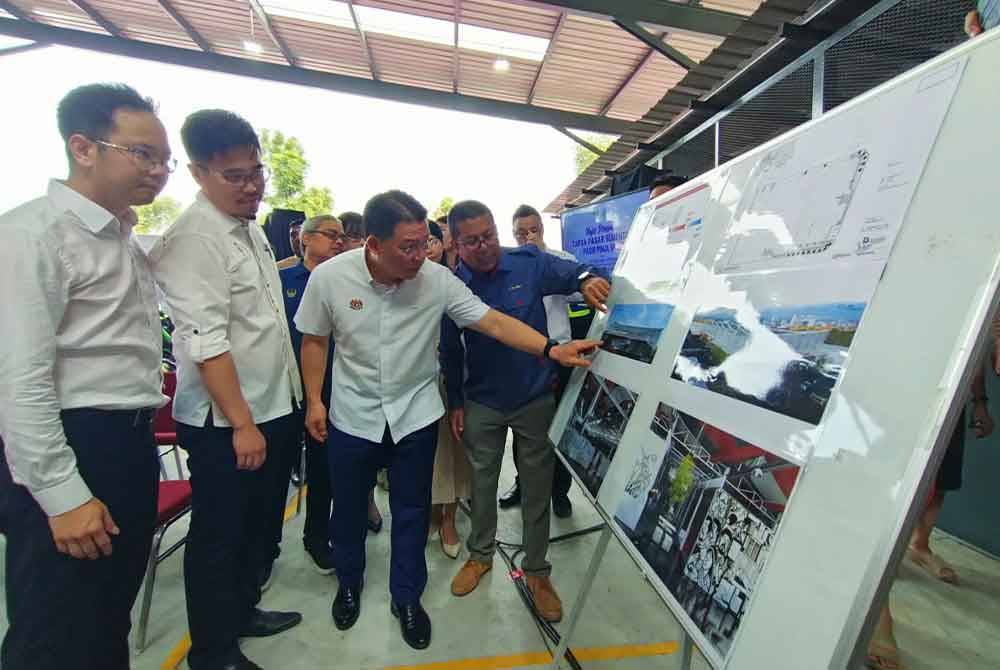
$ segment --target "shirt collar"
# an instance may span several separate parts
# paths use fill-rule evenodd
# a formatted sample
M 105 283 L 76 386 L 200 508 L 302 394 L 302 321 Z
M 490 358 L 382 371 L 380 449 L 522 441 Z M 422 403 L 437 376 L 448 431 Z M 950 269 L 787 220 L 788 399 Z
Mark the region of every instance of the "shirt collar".
M 96 203 L 71 188 L 61 181 L 54 179 L 49 182 L 47 193 L 49 198 L 59 210 L 73 213 L 82 224 L 93 233 L 99 233 L 113 222 L 117 222 L 116 216 Z

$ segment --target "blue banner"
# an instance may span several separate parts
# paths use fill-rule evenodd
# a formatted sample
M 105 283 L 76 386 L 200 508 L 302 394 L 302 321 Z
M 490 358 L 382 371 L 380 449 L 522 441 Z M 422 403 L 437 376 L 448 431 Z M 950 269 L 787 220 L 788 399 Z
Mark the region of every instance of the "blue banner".
M 610 276 L 623 246 L 636 211 L 648 198 L 648 190 L 641 190 L 566 211 L 562 216 L 562 240 L 563 250 L 573 254 L 579 262 L 593 265 L 603 270 Z

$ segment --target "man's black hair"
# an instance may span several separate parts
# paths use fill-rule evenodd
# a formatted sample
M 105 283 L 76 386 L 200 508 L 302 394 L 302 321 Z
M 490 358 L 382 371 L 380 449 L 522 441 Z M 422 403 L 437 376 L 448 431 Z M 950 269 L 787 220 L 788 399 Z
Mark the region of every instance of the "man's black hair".
M 662 174 L 655 177 L 649 186 L 650 190 L 660 186 L 667 186 L 671 188 L 679 187 L 689 181 L 689 177 L 669 174 Z
M 527 204 L 519 205 L 512 216 L 512 222 L 516 222 L 518 219 L 533 216 L 537 217 L 541 219 L 539 212 L 533 207 Z
M 104 140 L 114 126 L 113 114 L 120 109 L 127 109 L 156 114 L 156 104 L 149 98 L 143 97 L 134 89 L 126 84 L 116 83 L 97 83 L 76 87 L 64 96 L 57 107 L 57 121 L 60 134 L 65 142 L 74 134 L 82 135 L 92 140 Z M 66 146 L 67 156 L 71 153 Z
M 458 203 L 453 206 L 448 215 L 448 226 L 453 239 L 457 240 L 459 236 L 459 225 L 465 221 L 487 215 L 493 221 L 493 214 L 486 205 L 478 201 L 472 200 L 466 200 Z
M 399 223 L 410 222 L 423 223 L 427 217 L 427 210 L 412 196 L 400 190 L 391 190 L 372 197 L 366 204 L 363 216 L 367 234 L 375 236 L 378 240 L 385 240 L 393 237 L 396 227 Z
M 260 150 L 259 138 L 250 123 L 236 113 L 227 110 L 209 109 L 196 111 L 187 117 L 181 129 L 182 140 L 189 158 L 195 163 L 205 163 L 220 155 L 233 149 L 249 147 Z
M 366 237 L 366 231 L 363 216 L 359 213 L 351 211 L 345 211 L 337 216 L 344 228 L 345 234 L 351 237 L 361 238 Z

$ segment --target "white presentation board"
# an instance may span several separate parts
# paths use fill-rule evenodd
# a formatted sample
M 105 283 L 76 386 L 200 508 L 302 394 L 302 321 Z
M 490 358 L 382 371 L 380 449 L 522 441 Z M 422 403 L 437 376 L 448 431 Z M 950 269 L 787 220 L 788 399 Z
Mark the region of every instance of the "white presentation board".
M 780 658 L 797 668 L 845 668 L 855 651 L 869 608 L 896 553 L 898 536 L 960 410 L 974 346 L 994 303 L 1000 256 L 1000 212 L 993 202 L 1000 166 L 1000 133 L 995 120 L 1000 104 L 1000 36 L 992 34 L 969 43 L 641 207 L 615 270 L 609 315 L 595 319 L 590 336 L 605 343 L 589 371 L 575 371 L 549 432 L 561 456 L 665 601 L 714 666 L 738 669 L 770 668 Z

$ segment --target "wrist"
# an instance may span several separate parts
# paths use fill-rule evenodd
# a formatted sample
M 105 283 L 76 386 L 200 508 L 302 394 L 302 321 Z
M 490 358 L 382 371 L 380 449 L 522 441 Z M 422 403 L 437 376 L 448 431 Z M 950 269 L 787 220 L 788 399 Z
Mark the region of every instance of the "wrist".
M 552 351 L 558 347 L 559 343 L 553 339 L 549 339 L 546 343 L 542 353 L 542 357 L 551 360 L 555 360 L 552 355 Z

